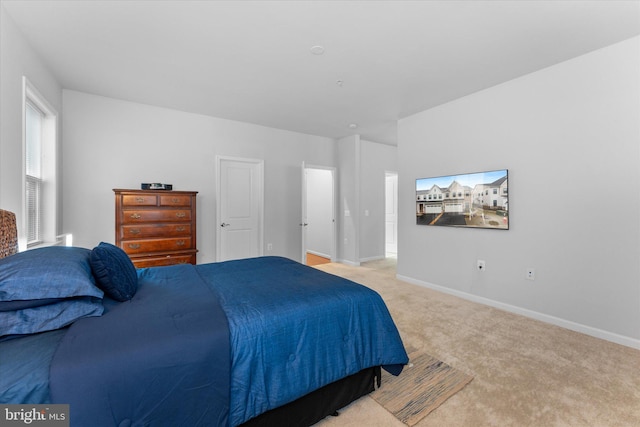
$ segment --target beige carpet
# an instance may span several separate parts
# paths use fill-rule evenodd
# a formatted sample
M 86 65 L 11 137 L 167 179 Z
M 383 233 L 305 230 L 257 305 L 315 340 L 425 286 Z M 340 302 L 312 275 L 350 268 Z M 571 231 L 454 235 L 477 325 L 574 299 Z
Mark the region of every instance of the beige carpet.
M 421 351 L 447 363 L 458 370 L 474 376 L 473 381 L 416 424 L 416 427 L 494 426 L 535 427 L 625 427 L 640 426 L 640 351 L 605 341 L 397 280 L 393 259 L 354 267 L 333 263 L 315 268 L 349 278 L 372 288 L 381 294 L 397 324 L 406 347 L 410 352 Z M 322 427 L 404 427 L 402 423 L 368 395 L 344 408 L 337 417 L 329 417 L 316 425 Z
M 412 427 L 452 396 L 466 386 L 474 377 L 462 372 L 435 358 L 425 353 L 414 353 L 409 355 L 410 362 L 399 376 L 394 376 L 382 370 L 382 386 L 371 394 L 372 398 L 405 424 Z

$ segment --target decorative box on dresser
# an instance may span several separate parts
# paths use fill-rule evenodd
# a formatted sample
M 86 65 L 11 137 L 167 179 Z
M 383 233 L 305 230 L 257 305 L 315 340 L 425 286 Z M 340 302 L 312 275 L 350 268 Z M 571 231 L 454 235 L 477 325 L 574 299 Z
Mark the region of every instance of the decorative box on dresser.
M 114 189 L 116 214 L 115 233 L 116 245 L 123 249 L 131 259 L 136 268 L 171 265 L 183 263 L 196 264 L 196 198 L 197 192 L 191 191 L 142 190 Z

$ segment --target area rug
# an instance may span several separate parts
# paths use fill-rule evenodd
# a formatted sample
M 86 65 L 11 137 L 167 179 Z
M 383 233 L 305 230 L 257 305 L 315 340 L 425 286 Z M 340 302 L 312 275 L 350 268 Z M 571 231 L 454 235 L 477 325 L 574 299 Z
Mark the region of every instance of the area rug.
M 434 410 L 449 398 L 462 389 L 472 380 L 473 376 L 464 373 L 424 353 L 410 355 L 410 364 L 406 366 L 401 374 L 396 377 L 389 374 L 383 370 L 381 387 L 369 395 L 376 401 L 406 425 L 412 427 Z

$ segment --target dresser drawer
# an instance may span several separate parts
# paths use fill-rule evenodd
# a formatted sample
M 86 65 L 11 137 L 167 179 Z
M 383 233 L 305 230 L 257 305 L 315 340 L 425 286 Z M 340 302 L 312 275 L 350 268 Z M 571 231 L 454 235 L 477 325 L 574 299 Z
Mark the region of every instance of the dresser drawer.
M 159 195 L 160 201 L 159 205 L 164 207 L 165 206 L 191 206 L 192 197 L 188 195 Z
M 187 222 L 191 221 L 192 211 L 188 209 L 140 209 L 134 210 L 124 209 L 122 212 L 122 223 L 125 224 L 146 223 L 159 222 L 164 222 L 183 221 Z
M 136 258 L 132 258 L 132 262 L 136 268 L 141 268 L 173 265 L 180 264 L 185 264 L 190 263 L 195 265 L 196 263 L 195 255 L 169 255 L 165 256 L 145 257 Z
M 155 237 L 170 237 L 191 236 L 192 234 L 191 223 L 178 223 L 174 224 L 168 223 L 162 223 L 160 224 L 151 224 L 125 225 L 120 227 L 120 238 L 124 240 L 144 238 Z
M 155 195 L 141 194 L 143 195 L 122 195 L 122 205 L 127 206 L 157 206 L 158 202 L 158 197 Z
M 174 251 L 178 251 L 190 249 L 192 248 L 192 237 L 188 237 L 172 238 L 131 240 L 121 241 L 120 247 L 128 254 L 136 254 L 153 252 Z

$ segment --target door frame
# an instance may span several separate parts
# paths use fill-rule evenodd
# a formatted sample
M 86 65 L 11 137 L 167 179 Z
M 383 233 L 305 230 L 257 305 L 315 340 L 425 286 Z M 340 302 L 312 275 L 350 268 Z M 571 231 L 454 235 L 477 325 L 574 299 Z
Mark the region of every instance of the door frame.
M 307 218 L 307 189 L 306 170 L 308 169 L 327 170 L 331 172 L 332 184 L 332 227 L 331 246 L 330 244 L 331 252 L 330 256 L 332 262 L 335 262 L 337 258 L 337 215 L 337 181 L 336 177 L 337 173 L 337 169 L 332 167 L 308 164 L 303 160 L 301 169 L 302 183 L 302 194 L 301 201 L 302 205 L 300 226 L 301 230 L 302 248 L 301 260 L 303 264 L 306 264 L 306 255 L 307 251 L 306 244 L 306 226 L 304 225 Z
M 385 243 L 384 241 L 385 258 L 389 252 L 388 249 L 388 245 L 386 237 L 387 233 L 386 232 L 387 221 L 386 220 L 386 207 L 388 195 L 387 192 L 387 181 L 389 177 L 395 177 L 394 197 L 395 201 L 395 216 L 394 227 L 396 240 L 395 245 L 395 253 L 397 257 L 397 247 L 398 243 L 397 239 L 398 235 L 398 202 L 398 173 L 394 171 L 385 171 L 384 190 L 385 188 L 384 195 L 384 206 L 385 218 L 384 227 Z
M 259 193 L 258 195 L 259 219 L 258 244 L 259 256 L 264 256 L 264 160 L 260 159 L 256 159 L 216 155 L 215 163 L 216 173 L 215 171 L 216 183 L 216 215 L 215 219 L 216 253 L 216 261 L 221 261 L 221 237 L 220 226 L 222 219 L 221 196 L 221 164 L 225 161 L 241 162 L 256 165 L 258 168 L 258 177 L 259 181 L 258 186 Z

